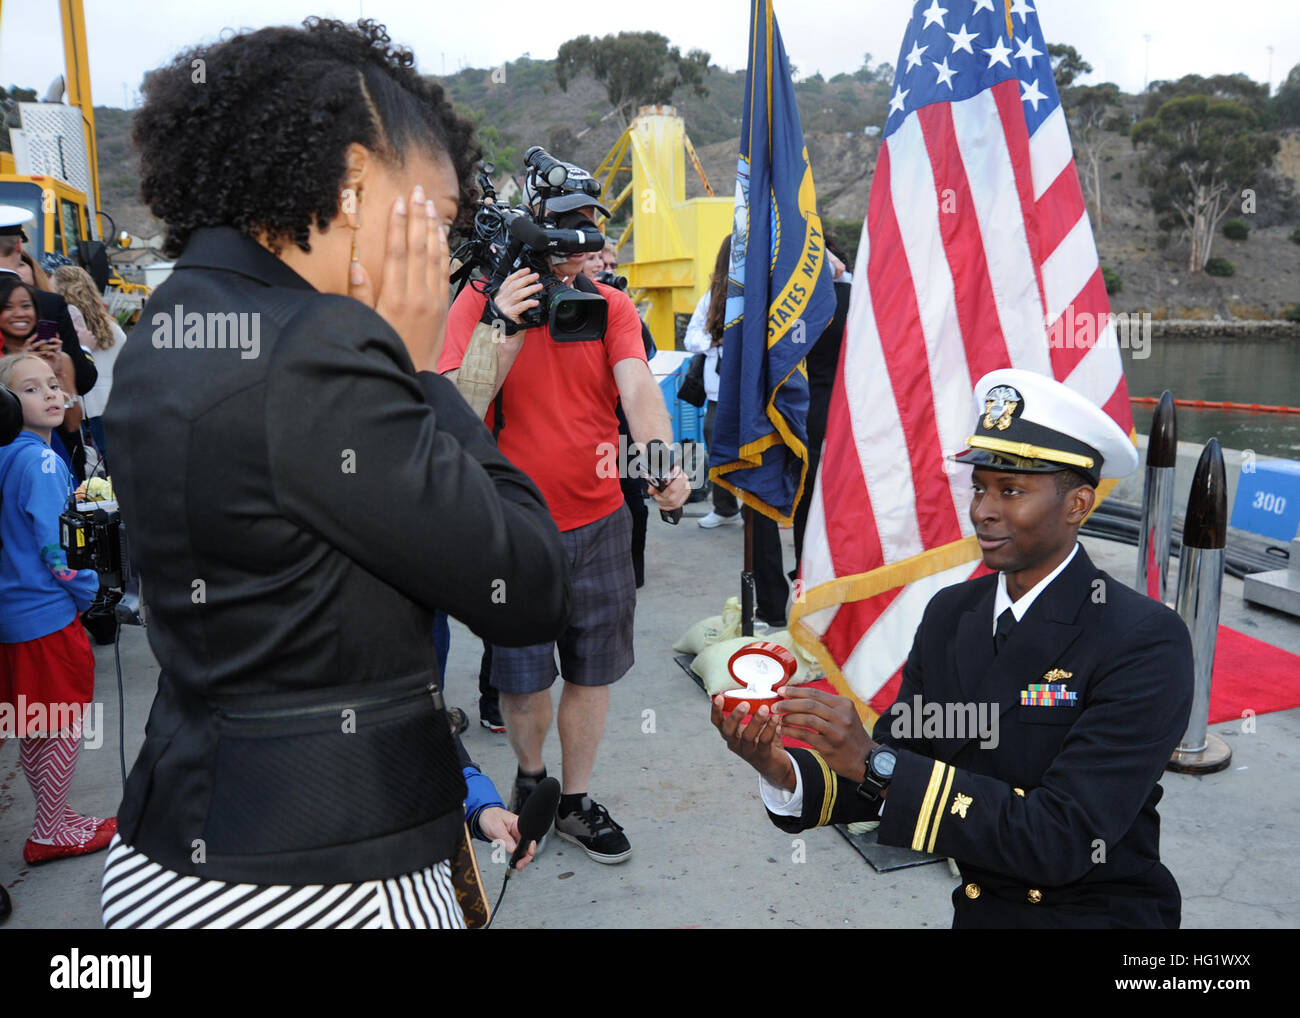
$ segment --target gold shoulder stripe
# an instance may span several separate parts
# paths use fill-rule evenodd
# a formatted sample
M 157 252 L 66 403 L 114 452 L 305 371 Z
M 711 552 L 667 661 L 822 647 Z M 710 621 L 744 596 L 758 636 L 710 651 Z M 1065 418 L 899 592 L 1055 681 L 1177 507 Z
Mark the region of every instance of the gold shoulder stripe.
M 823 758 L 818 753 L 810 750 L 821 770 L 823 782 L 823 792 L 821 809 L 817 826 L 826 826 L 830 821 L 833 811 L 837 790 L 836 778 Z
M 921 804 L 911 845 L 913 850 L 921 851 L 929 825 L 931 815 L 947 766 L 941 761 L 935 761 L 927 789 Z
M 949 766 L 945 783 L 942 794 L 938 798 L 938 807 L 934 812 L 934 820 L 926 850 L 928 852 L 933 852 L 940 823 L 945 813 L 945 808 L 955 775 L 955 768 Z

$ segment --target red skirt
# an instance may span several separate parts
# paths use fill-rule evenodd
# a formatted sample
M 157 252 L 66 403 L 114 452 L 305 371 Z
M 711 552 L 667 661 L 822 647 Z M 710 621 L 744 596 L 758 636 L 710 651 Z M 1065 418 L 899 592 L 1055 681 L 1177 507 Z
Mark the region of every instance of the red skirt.
M 68 719 L 80 715 L 80 710 L 93 698 L 95 661 L 87 636 L 78 616 L 63 629 L 34 640 L 17 643 L 0 643 L 0 739 L 62 730 L 68 727 Z

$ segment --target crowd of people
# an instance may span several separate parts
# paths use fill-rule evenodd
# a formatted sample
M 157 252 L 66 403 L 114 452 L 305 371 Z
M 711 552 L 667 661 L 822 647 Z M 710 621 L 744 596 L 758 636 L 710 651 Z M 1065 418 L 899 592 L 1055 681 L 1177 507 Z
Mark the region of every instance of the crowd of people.
M 150 594 L 149 642 L 160 668 L 156 697 L 116 818 L 82 816 L 67 805 L 80 725 L 29 724 L 16 733 L 37 816 L 23 855 L 31 865 L 107 849 L 100 909 L 106 928 L 466 927 L 487 913 L 469 837 L 536 852 L 519 825 L 531 802 L 550 805 L 545 740 L 554 726 L 560 746 L 558 802 L 546 825 L 600 864 L 627 861 L 633 841 L 597 795 L 597 762 L 613 685 L 633 667 L 636 589 L 643 584 L 647 501 L 670 513 L 691 495 L 680 464 L 648 477 L 595 469 L 599 447 L 675 445 L 670 416 L 648 363 L 655 346 L 616 275 L 617 250 L 555 254 L 452 296 L 449 234 L 474 213 L 475 129 L 378 24 L 309 19 L 302 27 L 247 31 L 186 51 L 148 76 L 134 126 L 143 201 L 162 224 L 175 271 L 154 295 L 145 321 L 175 314 L 174 334 L 249 315 L 260 330 L 257 353 L 205 336 L 182 354 L 141 338 L 126 342 L 84 270 L 61 267 L 48 282 L 22 245 L 21 209 L 0 220 L 0 382 L 17 397 L 22 429 L 0 452 L 0 702 L 90 703 L 95 664 L 80 618 L 99 588 L 96 574 L 67 566 L 57 522 L 86 466 L 108 460 L 136 567 Z M 1062 813 L 1051 769 L 1075 715 L 1103 725 L 1101 745 L 1130 738 L 1101 711 L 1026 717 L 1033 743 L 1029 794 L 926 741 L 865 734 L 849 699 L 810 692 L 742 727 L 743 710 L 712 718 L 730 748 L 754 766 L 772 820 L 791 832 L 840 818 L 877 818 L 893 844 L 935 844 L 953 780 L 960 784 L 951 813 L 1008 841 L 991 850 L 950 821 L 938 844 L 973 862 L 984 886 L 1022 893 L 999 877 L 998 850 L 1033 871 L 1040 817 Z M 1026 646 L 1038 621 L 1029 603 L 1051 604 L 1098 575 L 1074 542 L 1099 480 L 1128 465 L 1133 447 L 1108 417 L 1088 404 L 1053 413 L 1060 394 L 1014 372 L 978 391 L 989 437 L 958 457 L 975 467 L 974 523 L 996 579 L 961 587 L 990 674 Z M 1161 739 L 1123 757 L 1100 795 L 1079 790 L 1078 776 L 1100 766 L 1076 746 L 1060 843 L 1073 865 L 1049 870 L 1083 883 L 1074 836 L 1097 818 L 1134 871 L 1089 887 L 1088 921 L 1111 912 L 1148 925 L 1177 925 L 1177 887 L 1158 865 L 1152 768 L 1186 705 L 1167 697 Z M 507 806 L 458 739 L 468 719 L 442 699 L 452 616 L 483 641 L 479 712 L 484 727 L 504 733 L 518 763 Z M 725 240 L 684 345 L 706 356 L 707 431 L 715 420 L 730 242 Z M 598 341 L 562 342 L 531 315 L 548 299 L 542 275 L 604 300 L 606 326 Z M 810 358 L 810 448 L 819 452 L 848 304 L 848 268 L 832 255 L 839 310 Z M 776 523 L 755 516 L 758 617 L 784 627 L 789 591 Z M 544 199 L 552 227 L 580 234 L 609 215 L 579 166 L 565 163 L 569 189 Z M 1165 649 L 1167 689 L 1191 674 L 1186 636 L 1163 607 L 1121 603 Z M 994 913 L 954 900 L 964 924 L 1059 922 L 1078 912 L 1036 911 L 1040 889 Z M 920 636 L 906 687 L 942 699 L 947 647 L 922 661 Z M 739 521 L 736 499 L 715 488 L 706 530 Z M 798 728 L 812 749 L 789 755 L 775 736 Z M 1141 815 L 1131 831 L 1105 810 L 1108 798 Z M 939 645 L 957 626 L 947 614 L 925 631 Z M 1097 655 L 1074 665 L 1081 676 L 1111 674 Z M 1127 696 L 1124 678 L 1105 687 L 1111 703 Z

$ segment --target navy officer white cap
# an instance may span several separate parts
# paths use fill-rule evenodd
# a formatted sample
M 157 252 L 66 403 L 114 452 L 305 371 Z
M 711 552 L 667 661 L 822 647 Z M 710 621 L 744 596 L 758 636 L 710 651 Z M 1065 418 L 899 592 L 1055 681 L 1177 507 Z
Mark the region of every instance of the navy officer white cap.
M 1107 414 L 1081 394 L 1054 379 L 1023 369 L 1006 368 L 993 371 L 980 378 L 974 392 L 976 418 L 968 449 L 952 457 L 956 461 L 990 469 L 1039 473 L 1075 469 L 1095 486 L 1100 478 L 1121 478 L 1138 467 L 1138 457 L 1133 442 Z
M 22 226 L 34 218 L 34 214 L 29 210 L 21 207 L 8 205 L 0 205 L 0 235 L 16 235 L 27 239 Z

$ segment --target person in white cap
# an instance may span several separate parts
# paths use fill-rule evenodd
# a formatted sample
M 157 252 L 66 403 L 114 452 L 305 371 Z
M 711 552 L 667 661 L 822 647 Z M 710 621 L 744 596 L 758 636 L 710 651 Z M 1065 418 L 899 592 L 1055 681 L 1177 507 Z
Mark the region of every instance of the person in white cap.
M 1132 442 L 1106 414 L 1064 385 L 1025 370 L 1003 369 L 984 376 L 975 389 L 977 420 L 966 449 L 952 458 L 973 467 L 970 515 L 989 575 L 944 589 L 928 603 L 895 701 L 868 738 L 849 699 L 800 688 L 769 717 L 764 707 L 748 726 L 714 708 L 714 721 L 731 748 L 758 769 L 763 799 L 776 826 L 792 832 L 825 824 L 879 819 L 878 841 L 954 858 L 963 880 L 953 893 L 954 927 L 1178 927 L 1181 917 L 1180 890 L 1159 857 L 1159 778 L 1188 723 L 1194 677 L 1190 636 L 1178 615 L 1097 569 L 1077 541 L 1078 528 L 1094 506 L 1099 479 L 1126 475 L 1138 465 Z M 797 735 L 813 748 L 785 751 L 778 740 L 782 733 Z

